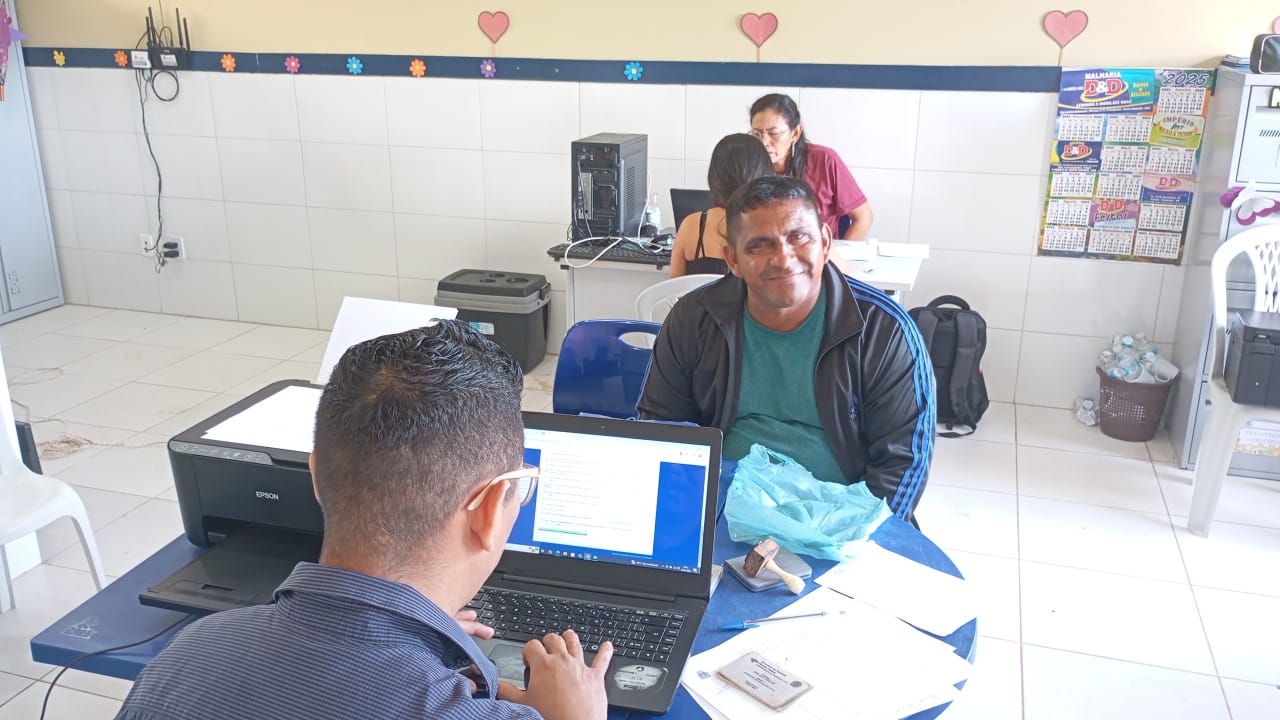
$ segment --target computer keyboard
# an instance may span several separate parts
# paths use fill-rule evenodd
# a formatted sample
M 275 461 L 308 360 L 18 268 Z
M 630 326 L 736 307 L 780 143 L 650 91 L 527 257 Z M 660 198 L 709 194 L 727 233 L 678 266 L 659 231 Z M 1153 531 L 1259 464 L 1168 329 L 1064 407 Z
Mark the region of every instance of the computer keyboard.
M 574 260 L 588 261 L 597 258 L 602 261 L 624 262 L 662 267 L 670 264 L 670 250 L 654 253 L 642 250 L 623 242 L 602 252 L 605 246 L 583 243 L 571 246 L 566 243 L 559 244 L 549 249 L 546 253 L 555 260 L 563 260 L 568 249 L 568 257 Z
M 667 662 L 674 645 L 684 628 L 686 614 L 551 597 L 530 593 L 483 587 L 467 607 L 476 610 L 479 621 L 495 629 L 495 638 L 521 642 L 570 629 L 577 633 L 586 651 L 596 652 L 602 642 L 612 641 L 616 656 L 662 662 Z

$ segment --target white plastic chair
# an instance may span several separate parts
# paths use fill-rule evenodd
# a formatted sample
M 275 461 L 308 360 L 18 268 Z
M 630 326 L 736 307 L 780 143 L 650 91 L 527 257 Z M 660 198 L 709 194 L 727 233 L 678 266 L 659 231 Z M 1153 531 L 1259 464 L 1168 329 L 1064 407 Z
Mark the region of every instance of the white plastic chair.
M 95 587 L 100 591 L 105 583 L 105 576 L 91 525 L 81 498 L 71 486 L 56 478 L 31 472 L 24 464 L 20 456 L 7 378 L 0 355 L 0 572 L 4 578 L 3 592 L 0 596 L 0 610 L 16 604 L 7 556 L 3 546 L 38 530 L 63 517 L 70 517 L 74 523 L 87 559 Z
M 724 275 L 712 274 L 692 274 L 661 281 L 641 291 L 635 301 L 635 310 L 636 318 L 644 321 L 661 323 L 679 298 L 691 291 L 709 283 L 721 279 Z
M 1280 410 L 1265 407 L 1240 405 L 1232 401 L 1224 377 L 1228 315 L 1226 285 L 1227 268 L 1238 254 L 1245 253 L 1251 261 L 1255 276 L 1254 311 L 1280 312 L 1280 224 L 1250 228 L 1225 242 L 1213 254 L 1210 272 L 1213 296 L 1213 319 L 1208 350 L 1211 361 L 1211 371 L 1208 387 L 1212 411 L 1198 451 L 1193 483 L 1193 493 L 1188 528 L 1195 535 L 1207 536 L 1241 428 L 1249 421 L 1266 418 L 1280 419 Z

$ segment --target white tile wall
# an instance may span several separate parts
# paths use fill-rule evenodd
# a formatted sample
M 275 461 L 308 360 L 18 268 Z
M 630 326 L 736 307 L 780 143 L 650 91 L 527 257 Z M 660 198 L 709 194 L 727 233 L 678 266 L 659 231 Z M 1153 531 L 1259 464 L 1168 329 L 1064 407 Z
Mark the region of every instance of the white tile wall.
M 139 137 L 132 133 L 63 130 L 61 134 L 66 183 L 65 187 L 74 190 L 142 194 L 141 164 L 138 149 Z
M 300 136 L 293 77 L 284 75 L 262 74 L 237 75 L 214 73 L 209 75 L 210 92 L 217 137 L 232 138 L 282 140 L 298 140 Z
M 1115 332 L 1141 332 L 1153 335 L 1164 269 L 1162 265 L 1100 261 L 1083 261 L 1065 258 L 1035 257 L 1031 261 L 1025 330 L 1038 332 L 1110 337 Z
M 168 75 L 156 75 L 155 90 L 162 97 L 172 97 L 176 89 L 178 95 L 168 102 L 158 101 L 155 94 L 149 94 L 145 107 L 148 128 L 151 133 L 171 135 L 186 135 L 208 137 L 215 136 L 215 117 L 210 89 L 211 73 L 183 73 L 177 86 Z
M 952 92 L 930 92 L 922 95 L 920 109 L 916 169 L 958 172 L 979 172 L 1021 174 L 1039 174 L 1046 167 L 1049 150 L 1047 143 L 1056 102 L 1056 95 L 1036 93 Z
M 237 263 L 233 268 L 239 319 L 245 321 L 308 328 L 317 327 L 315 284 L 314 273 L 309 269 L 262 266 Z
M 72 192 L 71 196 L 78 246 L 85 249 L 138 254 L 140 250 L 139 234 L 147 231 L 146 205 L 144 196 L 89 192 Z
M 326 207 L 343 209 L 392 211 L 392 205 L 389 148 L 385 145 L 363 145 L 306 142 L 302 144 L 307 204 L 313 207 Z
M 911 242 L 929 244 L 934 247 L 1025 254 L 1035 252 L 1038 225 L 1045 185 L 1040 176 L 920 171 L 914 174 L 915 181 L 911 210 Z
M 916 286 L 912 289 L 910 299 L 912 304 L 924 304 L 935 297 L 948 294 L 960 296 L 982 315 L 989 327 L 1017 330 L 1023 326 L 1023 310 L 1027 292 L 1027 278 L 1030 258 L 1026 256 L 967 251 L 937 249 L 931 251 L 930 258 L 922 265 Z
M 778 92 L 789 94 L 794 98 L 798 96 L 798 88 L 772 88 L 766 87 L 689 85 L 685 87 L 685 135 L 684 158 L 708 161 L 716 143 L 726 134 L 750 132 L 749 109 L 755 99 L 767 93 Z M 705 169 L 701 175 L 705 179 Z
M 492 219 L 525 221 L 566 225 L 570 199 L 569 158 L 567 153 L 558 155 L 505 152 L 485 152 L 483 156 L 485 217 Z
M 229 202 L 225 206 L 226 220 L 231 260 L 235 263 L 243 263 L 308 268 L 312 267 L 311 242 L 306 208 L 281 205 Z
M 312 207 L 308 211 L 313 261 L 315 269 L 386 275 L 396 275 L 397 262 L 394 223 L 392 213 L 329 209 Z
M 683 160 L 685 129 L 685 87 L 676 85 L 638 85 L 610 83 L 582 83 L 580 87 L 580 135 L 584 137 L 603 132 L 620 133 L 642 133 L 648 136 L 648 156 L 651 162 L 655 159 Z
M 155 195 L 157 186 L 156 163 L 158 163 L 165 197 L 223 200 L 222 179 L 216 138 L 152 134 L 150 152 L 147 147 L 145 141 L 139 142 L 139 160 L 145 194 Z
M 456 270 L 468 268 L 487 268 L 486 221 L 480 219 L 401 214 L 397 213 L 394 218 L 398 273 L 401 278 L 439 279 Z M 434 296 L 434 286 L 430 292 Z
M 485 209 L 483 154 L 477 150 L 405 147 L 391 147 L 390 152 L 394 208 L 397 213 L 406 213 L 460 217 L 483 218 Z
M 874 214 L 874 220 L 871 236 L 887 242 L 914 242 L 911 230 L 912 206 L 916 180 L 912 171 L 906 170 L 859 167 L 850 167 L 855 179 L 866 195 Z
M 156 231 L 153 169 L 142 138 L 134 75 L 117 71 L 39 68 L 28 71 L 66 296 L 74 302 L 315 328 L 327 325 L 342 293 L 359 290 L 385 297 L 432 302 L 437 278 L 467 266 L 544 273 L 553 284 L 551 348 L 559 348 L 566 276 L 544 251 L 562 240 L 568 203 L 568 143 L 595 132 L 643 132 L 649 135 L 651 192 L 658 195 L 670 225 L 669 187 L 704 187 L 710 150 L 723 135 L 749 129 L 748 105 L 765 92 L 782 91 L 798 99 L 811 138 L 840 152 L 868 194 L 877 218 L 872 234 L 886 240 L 928 243 L 934 248 L 910 300 L 916 305 L 946 291 L 967 297 L 988 318 L 987 381 L 993 400 L 1068 407 L 1076 395 L 1097 393 L 1091 362 L 1104 337 L 1121 328 L 1172 338 L 1182 270 L 1159 266 L 1035 257 L 1034 246 L 1055 97 L 1046 94 L 568 83 L 426 78 L 364 78 L 211 73 L 187 73 L 175 102 L 147 102 L 148 127 L 165 177 L 165 234 L 184 236 L 188 259 L 157 274 L 137 250 L 137 234 Z
M 89 250 L 81 250 L 87 296 L 90 305 L 154 312 L 161 310 L 153 260 L 138 253 L 127 254 Z
M 209 260 L 226 262 L 231 259 L 228 242 L 227 211 L 224 202 L 170 197 L 166 195 L 162 203 L 165 236 L 182 236 L 187 260 Z M 155 210 L 155 197 L 149 195 L 145 200 L 145 214 L 147 218 L 148 230 L 153 235 L 159 232 Z
M 576 83 L 488 80 L 480 84 L 480 124 L 482 132 L 482 147 L 486 150 L 535 153 L 559 153 L 568 154 L 570 143 L 582 136 L 579 127 L 579 89 Z
M 392 300 L 399 300 L 399 288 L 396 276 L 365 275 L 361 274 L 316 270 L 315 275 L 316 304 L 319 327 L 323 329 L 331 329 L 344 297 L 348 296 Z
M 224 197 L 230 201 L 255 202 L 296 205 L 306 205 L 306 195 L 303 178 L 302 150 L 299 142 L 229 139 L 218 140 Z
M 386 97 L 386 116 L 390 145 L 395 146 L 426 147 L 479 150 L 481 145 L 480 102 L 479 79 L 411 78 L 384 78 Z
M 60 69 L 53 71 L 53 92 L 57 105 L 58 127 L 64 130 L 80 130 L 133 133 L 140 129 L 139 95 L 134 74 L 105 69 L 78 69 L 70 72 Z
M 294 79 L 301 140 L 305 142 L 319 142 L 365 144 L 386 147 L 388 140 L 385 93 L 382 78 L 346 76 L 300 75 Z
M 807 136 L 811 141 L 834 148 L 849 166 L 865 168 L 915 169 L 917 125 L 920 113 L 921 92 L 915 91 L 857 89 L 803 88 L 796 99 Z
M 233 320 L 238 318 L 233 269 L 231 263 L 190 260 L 170 263 L 157 277 L 159 288 L 161 308 L 166 313 Z
M 26 71 L 34 119 L 36 127 L 42 129 L 47 128 L 56 129 L 60 126 L 57 110 L 55 83 L 54 74 L 57 68 L 28 67 Z

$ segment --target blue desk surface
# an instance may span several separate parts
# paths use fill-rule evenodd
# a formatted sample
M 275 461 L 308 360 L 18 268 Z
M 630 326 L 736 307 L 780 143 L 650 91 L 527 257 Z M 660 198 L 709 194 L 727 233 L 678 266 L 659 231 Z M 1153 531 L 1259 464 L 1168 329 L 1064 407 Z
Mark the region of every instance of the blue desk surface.
M 133 642 L 157 633 L 184 616 L 180 613 L 140 605 L 138 593 L 155 584 L 204 551 L 179 537 L 32 639 L 33 660 L 62 666 L 84 653 Z M 795 599 L 784 587 L 753 594 L 727 573 L 712 599 L 693 647 L 695 653 L 718 645 L 733 634 L 716 629 L 724 622 L 772 614 Z M 937 569 L 960 576 L 952 561 L 920 532 L 897 518 L 891 518 L 872 536 L 883 547 Z M 79 670 L 132 680 L 169 640 L 177 628 L 144 645 L 91 658 L 77 665 Z M 972 661 L 977 628 L 976 619 L 942 640 L 953 646 L 958 654 Z M 714 551 L 717 562 L 746 552 L 750 546 L 734 543 L 729 537 L 724 521 L 717 528 Z M 682 687 L 667 718 L 704 718 L 708 717 Z M 913 715 L 909 720 L 931 720 L 943 712 L 944 706 Z M 815 577 L 834 565 L 830 561 L 811 560 Z M 613 711 L 610 718 L 626 718 L 626 714 Z M 817 586 L 810 581 L 806 593 Z

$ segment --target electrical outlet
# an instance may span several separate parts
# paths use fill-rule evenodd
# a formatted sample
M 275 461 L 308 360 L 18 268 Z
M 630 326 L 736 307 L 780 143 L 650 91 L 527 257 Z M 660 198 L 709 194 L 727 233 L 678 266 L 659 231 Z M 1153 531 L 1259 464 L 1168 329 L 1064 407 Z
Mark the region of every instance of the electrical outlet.
M 143 233 L 139 235 L 141 253 L 144 255 L 153 255 L 155 251 L 154 242 L 154 235 Z
M 177 257 L 168 258 L 173 261 L 184 260 L 186 256 L 184 240 L 182 236 L 166 236 L 161 243 L 161 248 L 163 252 L 177 251 Z

